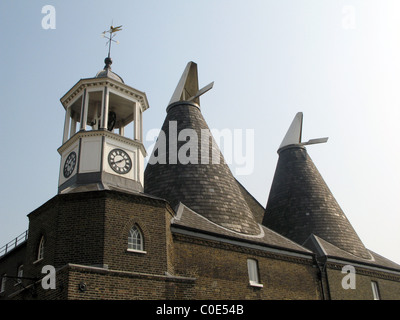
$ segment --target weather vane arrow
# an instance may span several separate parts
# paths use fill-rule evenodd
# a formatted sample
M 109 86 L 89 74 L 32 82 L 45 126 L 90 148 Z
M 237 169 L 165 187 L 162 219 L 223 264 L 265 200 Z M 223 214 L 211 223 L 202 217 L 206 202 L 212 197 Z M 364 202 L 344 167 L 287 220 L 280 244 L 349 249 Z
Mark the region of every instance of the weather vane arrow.
M 120 26 L 115 27 L 111 25 L 109 30 L 104 31 L 102 32 L 102 36 L 108 40 L 106 44 L 107 45 L 108 43 L 109 47 L 108 53 L 108 57 L 110 60 L 110 56 L 111 46 L 112 42 L 115 42 L 117 45 L 119 42 L 113 39 L 116 35 L 115 33 L 122 30 L 122 25 Z

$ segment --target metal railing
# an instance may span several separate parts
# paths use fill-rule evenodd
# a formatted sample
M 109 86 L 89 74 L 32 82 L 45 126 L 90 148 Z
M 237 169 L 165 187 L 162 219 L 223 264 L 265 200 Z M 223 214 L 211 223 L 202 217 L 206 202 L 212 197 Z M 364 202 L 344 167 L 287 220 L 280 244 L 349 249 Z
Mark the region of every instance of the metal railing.
M 18 246 L 19 245 L 26 241 L 28 237 L 28 230 L 27 230 L 21 234 L 11 241 L 9 242 L 5 245 L 0 248 L 0 257 L 1 257 Z

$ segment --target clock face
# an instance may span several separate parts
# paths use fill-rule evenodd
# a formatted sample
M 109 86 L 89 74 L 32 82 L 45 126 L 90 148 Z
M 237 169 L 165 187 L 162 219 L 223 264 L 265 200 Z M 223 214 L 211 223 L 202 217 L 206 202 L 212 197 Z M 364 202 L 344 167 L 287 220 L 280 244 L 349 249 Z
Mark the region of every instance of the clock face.
M 71 152 L 66 159 L 65 162 L 63 170 L 63 174 L 65 178 L 68 178 L 73 173 L 76 163 L 76 154 L 75 152 Z
M 109 153 L 108 157 L 108 161 L 110 166 L 116 173 L 121 174 L 125 174 L 129 172 L 131 170 L 132 166 L 132 162 L 128 154 L 124 151 L 120 149 L 114 149 Z

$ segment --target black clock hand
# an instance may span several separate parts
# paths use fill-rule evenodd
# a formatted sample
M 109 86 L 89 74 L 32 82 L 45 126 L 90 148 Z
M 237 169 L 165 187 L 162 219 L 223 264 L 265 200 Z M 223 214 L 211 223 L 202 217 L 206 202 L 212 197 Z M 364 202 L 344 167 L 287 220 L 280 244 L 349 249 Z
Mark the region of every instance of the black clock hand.
M 115 164 L 119 163 L 125 160 L 126 159 L 123 159 L 116 161 Z

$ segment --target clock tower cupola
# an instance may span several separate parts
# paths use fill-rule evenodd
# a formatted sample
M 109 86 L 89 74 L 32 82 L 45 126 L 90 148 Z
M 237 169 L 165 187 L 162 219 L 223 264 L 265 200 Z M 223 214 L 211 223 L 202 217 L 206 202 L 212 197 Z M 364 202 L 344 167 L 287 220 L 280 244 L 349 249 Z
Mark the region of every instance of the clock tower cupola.
M 146 153 L 143 143 L 142 113 L 149 108 L 146 94 L 125 84 L 122 78 L 111 70 L 112 59 L 110 57 L 110 50 L 115 32 L 119 31 L 121 27 L 112 27 L 103 34 L 109 33 L 109 54 L 105 61 L 104 69 L 98 72 L 95 77 L 82 79 L 77 82 L 60 100 L 65 110 L 65 119 L 62 144 L 58 151 L 61 157 L 58 189 L 59 193 L 109 189 L 114 189 L 137 192 L 143 192 L 144 172 L 144 160 Z

